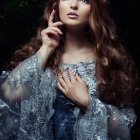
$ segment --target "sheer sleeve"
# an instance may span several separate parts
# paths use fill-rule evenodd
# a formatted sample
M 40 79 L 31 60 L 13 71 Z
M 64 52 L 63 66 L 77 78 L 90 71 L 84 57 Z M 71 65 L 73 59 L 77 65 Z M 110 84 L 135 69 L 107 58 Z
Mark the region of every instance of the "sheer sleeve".
M 31 90 L 34 90 L 35 85 L 39 79 L 42 69 L 41 68 L 41 59 L 38 53 L 34 54 L 34 55 L 20 63 L 19 64 L 16 68 L 11 71 L 2 71 L 2 73 L 0 76 L 0 138 L 3 139 L 16 139 L 19 132 L 20 125 L 21 111 L 21 98 L 17 100 L 16 96 L 19 95 L 27 94 L 31 93 Z
M 7 72 L 3 71 L 1 77 L 5 76 L 7 77 L 6 80 L 1 83 L 1 87 L 2 91 L 6 97 L 12 100 L 14 98 L 29 93 L 29 91 L 34 89 L 34 84 L 41 78 L 39 78 L 41 74 L 42 70 L 41 65 L 41 59 L 38 53 L 35 53 L 34 55 L 29 58 L 28 58 L 22 62 L 20 62 L 18 66 L 10 72 Z
M 94 96 L 93 95 L 94 99 L 91 98 L 91 95 L 89 95 L 89 106 L 85 113 L 85 111 L 80 110 L 80 112 L 78 116 L 77 123 L 77 129 L 76 138 L 82 140 L 86 140 L 84 139 L 91 140 L 95 139 L 102 140 L 107 140 L 107 110 L 104 104 Z
M 9 139 L 15 139 L 17 138 L 18 130 L 19 132 L 20 116 L 20 101 L 15 101 L 11 102 L 5 98 L 2 92 L 1 87 L 0 90 L 0 139 L 6 140 Z M 3 73 L 0 77 L 0 86 L 3 82 L 7 78 L 8 72 L 3 72 Z
M 131 128 L 134 124 L 136 120 L 136 116 L 133 109 L 129 108 L 122 108 L 120 109 L 112 105 L 108 105 L 100 101 L 96 96 L 90 95 L 89 96 L 90 99 L 88 108 L 86 112 L 80 112 L 79 119 L 77 123 L 77 138 L 79 138 L 80 140 L 84 140 L 86 139 L 91 140 L 95 139 L 104 140 L 110 139 L 108 140 L 127 140 L 131 139 L 130 134 L 130 130 Z
M 54 112 L 52 105 L 52 101 L 53 103 L 55 99 L 56 90 L 55 92 L 55 76 L 52 70 L 51 69 L 47 69 L 43 70 L 42 65 L 42 59 L 38 53 L 34 54 L 34 55 L 20 63 L 16 68 L 9 72 L 5 71 L 3 71 L 0 77 L 0 139 L 8 139 L 21 140 L 25 139 L 30 140 L 36 139 L 38 140 L 47 139 L 51 139 L 52 134 L 51 131 L 51 126 L 50 119 Z M 10 99 L 16 94 L 23 95 L 21 94 L 27 95 L 23 97 L 25 98 L 20 98 L 12 101 L 6 98 L 5 99 L 5 94 L 10 97 Z
M 116 139 L 120 139 L 127 140 L 131 139 L 130 132 L 131 129 L 134 124 L 135 124 L 136 120 L 136 116 L 133 109 L 131 108 L 122 108 L 118 109 L 117 107 L 111 105 L 107 105 L 108 115 L 109 113 L 108 122 L 108 132 L 109 138 L 113 140 Z

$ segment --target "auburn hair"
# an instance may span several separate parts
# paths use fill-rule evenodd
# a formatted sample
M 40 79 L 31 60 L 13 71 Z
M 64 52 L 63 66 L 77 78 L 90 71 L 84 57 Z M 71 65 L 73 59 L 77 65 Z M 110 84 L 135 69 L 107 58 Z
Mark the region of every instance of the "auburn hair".
M 126 106 L 132 106 L 132 96 L 135 92 L 136 86 L 136 78 L 135 67 L 133 62 L 128 54 L 127 54 L 117 36 L 116 28 L 114 22 L 109 13 L 108 6 L 109 3 L 108 0 L 90 0 L 91 8 L 91 12 L 89 18 L 89 24 L 86 28 L 86 32 L 90 39 L 89 40 L 95 48 L 97 56 L 96 61 L 96 66 L 95 71 L 96 69 L 97 88 L 100 94 L 100 99 L 107 104 L 111 104 L 119 106 L 123 105 Z M 38 51 L 42 44 L 41 37 L 41 31 L 48 27 L 48 19 L 53 9 L 55 9 L 57 14 L 55 18 L 56 21 L 59 20 L 58 8 L 59 0 L 48 0 L 44 11 L 44 15 L 42 16 L 40 24 L 37 30 L 36 36 L 32 38 L 29 42 L 20 49 L 15 52 L 8 66 L 9 69 L 12 69 L 17 66 L 19 62 L 29 57 Z M 50 57 L 46 66 L 56 71 L 58 70 L 58 67 L 61 61 L 61 56 L 64 51 L 63 47 L 58 47 Z M 63 43 L 66 36 L 62 36 L 60 40 L 60 46 L 63 46 Z M 63 30 L 64 33 L 64 29 Z

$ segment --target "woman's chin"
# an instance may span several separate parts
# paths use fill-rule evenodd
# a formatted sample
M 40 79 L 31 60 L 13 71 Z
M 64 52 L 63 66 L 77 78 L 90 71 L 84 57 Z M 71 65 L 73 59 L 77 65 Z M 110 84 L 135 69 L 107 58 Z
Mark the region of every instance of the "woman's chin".
M 86 24 L 79 23 L 69 22 L 70 23 L 66 22 L 63 22 L 66 28 L 72 28 L 77 29 L 78 28 L 82 28 L 86 26 Z

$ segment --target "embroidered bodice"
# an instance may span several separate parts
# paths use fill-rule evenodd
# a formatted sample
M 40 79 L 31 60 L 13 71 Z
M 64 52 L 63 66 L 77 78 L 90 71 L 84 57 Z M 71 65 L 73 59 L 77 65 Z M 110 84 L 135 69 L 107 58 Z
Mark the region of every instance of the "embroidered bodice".
M 2 89 L 0 95 L 1 95 L 0 104 L 0 119 L 2 120 L 0 123 L 0 137 L 5 139 L 12 138 L 20 140 L 56 140 L 62 139 L 81 140 L 122 140 L 127 140 L 131 139 L 130 135 L 130 131 L 136 120 L 136 117 L 133 109 L 131 108 L 116 107 L 112 105 L 108 105 L 104 103 L 99 100 L 99 94 L 96 88 L 95 65 L 95 61 L 91 62 L 82 62 L 78 64 L 73 64 L 63 63 L 59 66 L 66 72 L 67 67 L 71 67 L 74 74 L 78 73 L 79 75 L 86 84 L 88 89 L 90 103 L 89 104 L 88 109 L 85 113 L 77 106 L 65 97 L 63 95 L 58 89 L 56 85 L 56 77 L 50 68 L 43 71 L 40 67 L 41 61 L 40 57 L 38 53 L 34 54 L 34 55 L 20 63 L 13 71 L 9 72 L 3 72 L 1 76 L 1 80 Z M 9 102 L 3 97 L 3 92 L 10 96 L 14 94 L 21 94 L 21 101 Z

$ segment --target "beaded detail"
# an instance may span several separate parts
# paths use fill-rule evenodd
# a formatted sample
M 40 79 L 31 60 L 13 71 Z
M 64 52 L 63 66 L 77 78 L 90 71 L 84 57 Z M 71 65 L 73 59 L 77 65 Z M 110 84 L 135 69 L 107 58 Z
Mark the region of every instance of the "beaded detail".
M 96 88 L 95 65 L 95 61 L 91 62 L 80 62 L 79 64 L 75 64 L 61 63 L 60 68 L 63 68 L 66 73 L 67 67 L 71 67 L 74 74 L 78 73 L 81 78 L 86 84 L 89 94 L 89 104 L 88 109 L 85 113 L 78 107 L 69 100 L 66 99 L 56 86 L 56 77 L 51 69 L 47 69 L 44 71 L 40 68 L 41 60 L 39 54 L 36 53 L 32 56 L 21 63 L 11 72 L 3 72 L 0 78 L 0 82 L 1 86 L 6 80 L 6 87 L 4 90 L 0 90 L 0 95 L 3 95 L 3 91 L 5 91 L 12 96 L 15 94 L 22 94 L 26 95 L 21 100 L 20 111 L 18 112 L 11 107 L 11 104 L 7 104 L 7 102 L 2 97 L 0 100 L 0 118 L 0 138 L 5 139 L 11 138 L 17 140 L 55 140 L 53 128 L 54 130 L 54 124 L 60 126 L 65 125 L 68 130 L 70 130 L 68 134 L 72 140 L 118 140 L 116 139 L 125 140 L 130 140 L 130 131 L 129 131 L 134 124 L 136 120 L 136 116 L 133 109 L 129 108 L 118 108 L 112 105 L 108 105 L 104 103 L 99 100 L 99 94 Z M 63 132 L 63 127 L 55 127 L 55 131 L 57 136 L 65 136 Z M 51 118 L 55 117 L 57 121 L 57 116 L 61 118 L 57 122 Z M 60 114 L 63 108 L 63 115 Z M 66 126 L 64 123 L 70 124 Z M 64 140 L 60 137 L 59 139 Z

